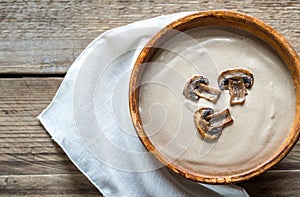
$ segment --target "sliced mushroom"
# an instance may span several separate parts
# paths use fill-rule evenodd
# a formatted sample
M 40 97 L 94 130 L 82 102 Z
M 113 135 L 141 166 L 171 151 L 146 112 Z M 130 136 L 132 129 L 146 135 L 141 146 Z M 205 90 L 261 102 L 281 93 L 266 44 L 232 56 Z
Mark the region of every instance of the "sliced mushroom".
M 218 79 L 218 84 L 220 89 L 223 90 L 229 90 L 230 97 L 230 101 L 231 105 L 242 104 L 243 104 L 245 100 L 245 96 L 247 95 L 247 89 L 249 89 L 252 87 L 254 80 L 253 74 L 248 70 L 244 69 L 229 69 L 231 70 L 226 70 L 221 73 Z
M 208 79 L 200 75 L 195 75 L 190 78 L 187 81 L 183 91 L 183 95 L 188 99 L 195 101 L 200 100 L 198 99 L 203 98 L 210 101 L 215 103 L 217 100 L 221 92 L 219 90 L 208 86 L 209 82 Z
M 214 113 L 214 110 L 211 108 L 203 107 L 194 112 L 194 121 L 198 131 L 204 139 L 213 140 L 214 140 L 220 136 L 222 132 L 223 128 L 231 124 L 232 124 L 233 120 L 228 109 L 223 110 L 223 111 L 218 113 Z

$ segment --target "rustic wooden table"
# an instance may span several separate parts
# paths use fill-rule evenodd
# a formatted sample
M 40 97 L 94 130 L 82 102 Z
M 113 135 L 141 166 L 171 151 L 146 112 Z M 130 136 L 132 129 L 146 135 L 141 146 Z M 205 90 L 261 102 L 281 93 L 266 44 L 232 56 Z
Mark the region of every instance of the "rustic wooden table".
M 60 148 L 53 142 L 36 117 L 51 101 L 71 63 L 90 42 L 100 34 L 106 30 L 124 25 L 135 21 L 160 15 L 183 11 L 198 11 L 210 9 L 226 9 L 244 12 L 260 19 L 275 28 L 285 36 L 299 53 L 300 49 L 300 0 L 283 1 L 273 0 L 264 0 L 260 1 L 250 0 L 232 2 L 219 0 L 195 0 L 191 1 L 179 0 L 156 0 L 131 0 L 90 0 L 85 2 L 81 0 L 0 0 L 0 140 L 0 195 L 68 195 L 75 196 L 100 195 L 93 185 L 79 172 Z M 300 141 L 285 159 L 266 173 L 249 181 L 240 184 L 253 196 L 300 196 Z

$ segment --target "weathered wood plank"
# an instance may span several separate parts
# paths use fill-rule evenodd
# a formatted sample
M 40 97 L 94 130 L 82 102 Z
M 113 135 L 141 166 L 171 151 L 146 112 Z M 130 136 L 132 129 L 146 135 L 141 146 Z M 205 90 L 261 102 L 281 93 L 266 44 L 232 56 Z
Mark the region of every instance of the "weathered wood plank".
M 6 175 L 0 176 L 0 193 L 3 195 L 73 195 L 100 195 L 93 185 L 81 174 L 54 174 L 52 175 Z M 264 196 L 297 196 L 300 192 L 299 183 L 300 185 L 299 175 L 300 177 L 300 171 L 270 171 L 249 181 L 238 184 L 245 188 L 250 195 L 255 197 Z
M 76 194 L 99 195 L 93 186 L 84 178 L 70 161 L 64 153 L 50 138 L 50 137 L 39 123 L 36 117 L 50 102 L 62 80 L 59 78 L 19 78 L 15 79 L 0 79 L 0 109 L 8 109 L 5 111 L 0 111 L 0 193 L 4 195 L 72 195 Z M 248 182 L 242 184 L 249 192 L 255 196 L 262 196 L 268 194 L 272 196 L 280 195 L 292 195 L 299 192 L 299 179 L 296 178 L 300 172 L 300 141 L 293 150 L 283 161 L 265 174 Z M 22 124 L 16 124 L 19 120 Z M 293 183 L 285 186 L 289 182 Z
M 260 176 L 239 184 L 240 186 L 244 187 L 249 194 L 254 197 L 266 197 L 264 196 L 273 197 L 284 197 L 299 196 L 300 192 L 300 181 L 299 177 L 300 175 L 300 171 L 270 171 Z
M 61 78 L 20 78 L 16 79 L 0 79 L 0 175 L 11 175 L 15 174 L 20 175 L 27 174 L 71 174 L 78 173 L 78 171 L 60 148 L 55 144 L 36 118 L 41 111 L 49 104 L 57 90 L 62 80 Z
M 74 60 L 87 45 L 89 43 L 100 34 L 106 30 L 124 25 L 138 20 L 145 19 L 164 14 L 168 14 L 183 11 L 201 11 L 211 9 L 226 9 L 244 12 L 260 19 L 271 25 L 287 37 L 297 51 L 300 52 L 300 40 L 298 39 L 300 35 L 300 1 L 296 0 L 281 1 L 265 0 L 251 1 L 253 0 L 242 1 L 196 0 L 192 1 L 178 0 L 170 0 L 166 1 L 162 0 L 153 1 L 133 0 L 129 1 L 119 0 L 114 0 L 110 1 L 104 0 L 99 1 L 97 0 L 86 1 L 76 0 L 71 1 L 59 0 L 34 0 L 30 1 L 20 0 L 1 0 L 0 5 L 0 73 L 15 73 L 19 74 L 30 73 L 65 73 Z
M 52 141 L 50 137 L 40 124 L 36 117 L 50 102 L 62 80 L 61 78 L 56 78 L 46 79 L 42 78 L 32 79 L 21 78 L 19 79 L 1 79 L 0 82 L 0 175 L 9 175 L 16 174 L 20 175 L 25 174 L 53 174 L 57 173 L 62 174 L 71 174 L 78 173 L 78 171 L 60 148 Z
M 19 195 L 17 196 L 32 195 L 30 196 L 37 195 L 41 196 L 48 195 L 52 195 L 50 196 L 57 195 L 62 196 L 66 195 L 71 196 L 79 195 L 84 196 L 101 196 L 98 190 L 81 174 L 54 174 L 52 175 L 22 175 L 14 176 L 16 175 L 8 176 L 0 176 L 0 194 L 5 196 L 10 195 Z
M 62 80 L 61 78 L 17 78 L 15 79 L 0 79 L 0 175 L 9 174 L 31 174 L 72 173 L 77 172 L 76 169 L 63 152 L 52 140 L 36 118 L 38 115 L 50 102 Z M 300 141 L 290 154 L 281 162 L 272 169 L 276 170 L 300 170 Z

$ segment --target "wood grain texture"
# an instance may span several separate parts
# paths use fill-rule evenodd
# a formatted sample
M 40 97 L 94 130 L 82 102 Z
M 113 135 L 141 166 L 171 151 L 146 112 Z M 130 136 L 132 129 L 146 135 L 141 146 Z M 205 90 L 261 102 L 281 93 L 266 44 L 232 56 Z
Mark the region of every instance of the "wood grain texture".
M 11 78 L 7 79 L 0 79 L 0 194 L 12 195 L 16 194 L 29 195 L 72 195 L 95 194 L 95 189 L 89 181 L 85 180 L 81 182 L 79 187 L 77 181 L 85 178 L 81 174 L 71 162 L 60 148 L 52 141 L 50 137 L 40 124 L 37 118 L 38 114 L 48 105 L 58 88 L 62 80 L 61 78 Z M 274 195 L 296 193 L 300 188 L 299 169 L 300 171 L 300 143 L 299 141 L 290 154 L 270 171 L 252 181 L 243 183 L 249 192 L 265 194 L 272 190 Z M 292 181 L 294 182 L 285 189 L 284 185 L 287 181 Z M 282 189 L 277 190 L 278 184 L 282 186 Z M 275 180 L 271 177 L 276 177 L 276 181 Z M 269 183 L 270 179 L 273 182 Z M 276 185 L 272 186 L 277 181 Z
M 300 40 L 298 39 L 300 35 L 300 1 L 296 0 L 282 1 L 265 0 L 261 1 L 250 0 L 240 1 L 226 1 L 214 0 L 210 1 L 204 0 L 197 1 L 173 0 L 166 1 L 162 0 L 153 1 L 133 0 L 129 1 L 125 0 L 91 0 L 87 1 L 75 0 L 71 1 L 67 0 L 1 0 L 0 5 L 0 73 L 65 73 L 73 61 L 90 42 L 106 30 L 124 25 L 139 20 L 145 19 L 164 14 L 168 14 L 183 11 L 201 11 L 211 9 L 225 9 L 239 11 L 249 14 L 262 20 L 276 29 L 285 36 L 299 53 L 300 51 Z
M 60 148 L 52 141 L 50 137 L 40 124 L 36 117 L 50 102 L 63 78 L 46 78 L 44 74 L 64 74 L 77 56 L 91 41 L 106 30 L 151 17 L 183 11 L 200 11 L 210 9 L 226 9 L 244 12 L 260 19 L 277 29 L 289 40 L 299 54 L 300 50 L 300 1 L 296 0 L 279 1 L 267 0 L 258 1 L 252 0 L 238 1 L 202 0 L 198 1 L 172 0 L 165 1 L 141 0 L 87 0 L 0 0 L 0 74 L 7 78 L 0 79 L 0 196 L 25 195 L 34 196 L 83 196 L 100 195 L 95 188 L 75 167 Z M 300 165 L 300 143 L 298 143 L 290 154 L 282 161 L 265 174 L 242 184 L 252 196 L 298 196 L 300 185 L 299 175 Z M 8 78 L 12 75 L 5 74 L 15 74 L 19 77 L 25 74 L 39 74 L 34 78 Z
M 67 196 L 85 195 L 100 196 L 99 191 L 82 175 L 58 146 L 47 133 L 36 118 L 43 109 L 50 103 L 62 80 L 61 78 L 8 78 L 4 79 L 0 79 L 0 196 L 16 195 L 19 196 L 27 195 L 54 196 L 52 195 Z
M 51 196 L 55 195 L 64 196 L 99 196 L 99 193 L 97 189 L 91 185 L 84 175 L 80 174 L 73 175 L 67 174 L 56 174 L 52 175 L 34 175 L 26 176 L 22 175 L 4 176 L 0 176 L 0 191 L 1 195 L 15 195 L 22 196 L 35 195 L 44 196 L 46 195 Z
M 52 141 L 50 137 L 40 124 L 37 118 L 36 118 L 43 109 L 50 103 L 62 80 L 58 78 L 42 78 L 28 79 L 21 78 L 19 79 L 1 79 L 0 82 L 0 175 L 5 175 L 18 174 L 16 175 L 33 174 L 78 173 L 77 169 L 69 160 L 62 150 Z
M 244 187 L 250 195 L 250 196 L 259 197 L 266 197 L 264 196 L 273 197 L 284 197 L 299 196 L 300 192 L 299 183 L 299 178 L 300 172 L 299 170 L 297 171 L 268 171 L 267 173 L 263 174 L 260 176 L 240 184 L 238 185 Z

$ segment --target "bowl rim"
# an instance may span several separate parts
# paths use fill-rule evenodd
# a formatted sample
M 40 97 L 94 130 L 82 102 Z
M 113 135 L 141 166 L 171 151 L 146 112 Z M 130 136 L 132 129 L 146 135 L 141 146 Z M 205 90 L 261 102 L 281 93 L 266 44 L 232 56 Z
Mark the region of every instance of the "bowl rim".
M 143 144 L 149 152 L 164 165 L 166 166 L 174 172 L 183 176 L 189 179 L 205 183 L 216 184 L 222 184 L 235 183 L 247 180 L 253 177 L 261 174 L 283 159 L 294 146 L 296 143 L 300 135 L 300 63 L 299 58 L 296 52 L 284 37 L 274 29 L 263 22 L 251 16 L 239 12 L 222 10 L 209 10 L 188 15 L 173 22 L 165 27 L 150 39 L 137 58 L 131 74 L 129 88 L 129 103 L 130 115 L 135 129 L 139 137 Z M 294 120 L 288 136 L 283 143 L 280 148 L 270 159 L 266 159 L 262 164 L 250 170 L 238 174 L 219 176 L 209 176 L 201 174 L 195 174 L 170 162 L 160 154 L 145 133 L 139 112 L 139 84 L 143 71 L 142 64 L 148 62 L 152 58 L 156 51 L 155 47 L 166 39 L 171 30 L 185 31 L 194 27 L 208 26 L 211 25 L 217 25 L 228 26 L 244 30 L 260 38 L 276 52 L 286 65 L 292 77 L 294 82 L 296 106 Z

